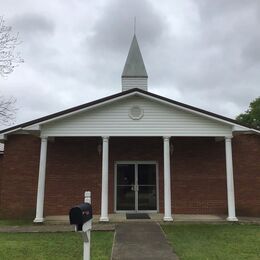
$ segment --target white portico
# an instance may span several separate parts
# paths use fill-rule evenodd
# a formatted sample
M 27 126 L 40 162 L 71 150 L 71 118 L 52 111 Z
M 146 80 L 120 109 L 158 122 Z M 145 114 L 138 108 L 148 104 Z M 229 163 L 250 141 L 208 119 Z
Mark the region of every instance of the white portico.
M 164 221 L 172 221 L 171 182 L 171 167 L 170 160 L 174 161 L 174 147 L 171 147 L 171 141 L 176 137 L 210 137 L 225 138 L 226 167 L 227 179 L 228 210 L 229 214 L 228 220 L 236 221 L 233 177 L 232 158 L 232 148 L 231 144 L 233 124 L 217 118 L 212 117 L 190 109 L 181 107 L 166 100 L 161 100 L 153 94 L 134 89 L 94 106 L 85 108 L 77 113 L 73 113 L 57 119 L 53 118 L 41 124 L 41 149 L 39 173 L 39 180 L 37 198 L 37 210 L 35 222 L 43 222 L 45 172 L 46 168 L 47 144 L 48 138 L 63 137 L 78 137 L 85 136 L 94 137 L 98 136 L 102 138 L 101 152 L 102 154 L 102 171 L 101 214 L 100 221 L 108 221 L 108 207 L 109 195 L 108 191 L 109 167 L 109 143 L 111 138 L 124 137 L 160 137 L 163 144 L 164 189 Z M 143 112 L 142 118 L 137 120 L 130 117 L 129 114 L 133 107 L 139 107 Z

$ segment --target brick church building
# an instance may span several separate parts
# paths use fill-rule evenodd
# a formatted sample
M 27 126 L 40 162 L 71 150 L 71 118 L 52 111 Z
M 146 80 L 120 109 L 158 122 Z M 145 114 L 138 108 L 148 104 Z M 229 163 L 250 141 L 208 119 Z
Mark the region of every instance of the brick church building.
M 260 132 L 242 125 L 232 119 L 222 116 L 148 92 L 148 77 L 136 37 L 134 35 L 122 75 L 122 92 L 0 131 L 0 142 L 4 144 L 4 151 L 0 153 L 0 217 L 19 218 L 33 218 L 35 222 L 43 222 L 46 216 L 68 215 L 69 209 L 81 201 L 85 190 L 91 191 L 94 214 L 100 215 L 100 221 L 109 221 L 109 213 L 140 212 L 162 212 L 164 221 L 173 221 L 175 214 L 205 214 L 226 215 L 228 221 L 236 221 L 241 216 L 260 216 Z

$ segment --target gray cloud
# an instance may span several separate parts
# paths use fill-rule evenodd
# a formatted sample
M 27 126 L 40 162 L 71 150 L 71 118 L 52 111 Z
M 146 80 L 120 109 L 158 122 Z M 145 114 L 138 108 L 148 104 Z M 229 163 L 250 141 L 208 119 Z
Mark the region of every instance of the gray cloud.
M 6 95 L 15 95 L 18 101 L 19 109 L 17 123 L 60 110 L 110 94 L 121 91 L 120 78 L 133 34 L 133 19 L 137 16 L 137 36 L 149 77 L 149 89 L 156 93 L 218 113 L 232 117 L 245 110 L 251 100 L 260 95 L 260 43 L 260 32 L 258 28 L 260 24 L 260 2 L 256 0 L 224 0 L 212 1 L 196 0 L 180 1 L 176 0 L 160 1 L 151 0 L 139 1 L 102 0 L 94 1 L 63 1 L 57 0 L 44 2 L 35 0 L 26 0 L 22 2 L 17 0 L 1 1 L 0 7 L 11 26 L 19 32 L 23 43 L 19 47 L 26 62 L 17 68 L 7 81 L 0 78 L 0 92 Z
M 15 16 L 11 21 L 11 22 L 16 31 L 17 30 L 25 37 L 46 37 L 46 34 L 53 34 L 55 27 L 54 23 L 51 20 L 40 14 L 32 13 L 24 13 L 21 15 Z
M 91 46 L 95 51 L 99 48 L 107 51 L 111 50 L 115 52 L 124 53 L 127 51 L 126 47 L 130 46 L 130 41 L 133 35 L 134 29 L 134 17 L 136 17 L 136 32 L 143 46 L 152 46 L 168 27 L 164 20 L 156 11 L 148 1 L 141 1 L 135 0 L 129 1 L 111 0 L 106 6 L 93 28 L 94 34 L 90 40 Z

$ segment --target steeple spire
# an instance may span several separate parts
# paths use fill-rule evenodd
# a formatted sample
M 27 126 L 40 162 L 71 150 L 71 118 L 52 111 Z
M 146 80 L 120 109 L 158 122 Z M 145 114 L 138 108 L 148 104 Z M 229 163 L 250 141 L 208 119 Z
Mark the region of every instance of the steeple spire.
M 122 75 L 122 91 L 128 90 L 132 88 L 139 88 L 147 91 L 147 83 L 148 77 L 143 60 L 137 40 L 135 33 L 132 41 L 129 51 L 124 68 Z

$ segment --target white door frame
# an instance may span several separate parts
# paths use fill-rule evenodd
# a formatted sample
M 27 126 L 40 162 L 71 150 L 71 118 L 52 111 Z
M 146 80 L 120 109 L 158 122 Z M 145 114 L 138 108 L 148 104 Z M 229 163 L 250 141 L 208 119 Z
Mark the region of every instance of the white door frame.
M 159 212 L 159 177 L 158 162 L 156 161 L 116 161 L 114 167 L 114 212 L 117 213 L 135 212 L 144 213 L 154 213 Z M 135 193 L 135 210 L 117 210 L 117 165 L 119 164 L 134 164 L 135 166 L 135 175 L 137 174 L 137 170 L 138 164 L 154 164 L 156 167 L 156 210 L 138 210 L 138 192 Z M 136 180 L 136 175 L 135 178 Z

